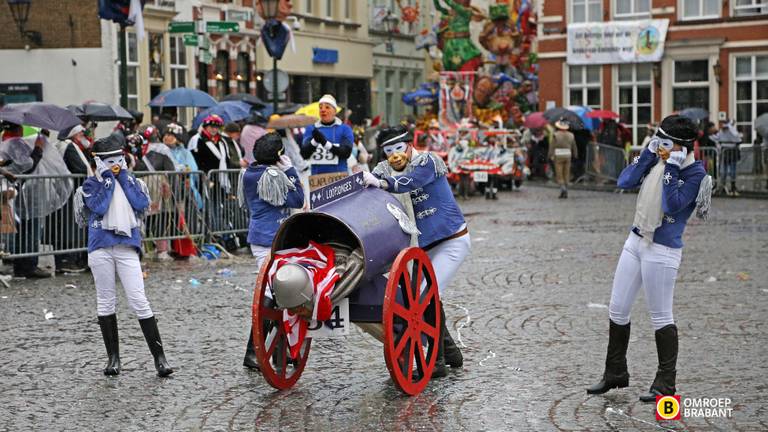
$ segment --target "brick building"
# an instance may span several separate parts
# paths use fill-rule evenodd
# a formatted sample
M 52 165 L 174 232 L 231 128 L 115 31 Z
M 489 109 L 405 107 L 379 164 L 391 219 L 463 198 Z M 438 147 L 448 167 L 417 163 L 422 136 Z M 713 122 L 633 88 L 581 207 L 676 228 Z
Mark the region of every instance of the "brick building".
M 551 106 L 586 105 L 596 108 L 605 108 L 621 114 L 623 122 L 632 127 L 636 143 L 642 140 L 647 122 L 657 121 L 675 111 L 689 107 L 700 107 L 708 110 L 712 121 L 725 117 L 734 118 L 747 143 L 754 139 L 753 121 L 759 114 L 768 112 L 768 0 L 540 0 L 537 5 L 539 14 L 540 81 L 555 85 L 543 85 L 540 92 L 541 110 Z M 582 24 L 628 21 L 646 21 L 650 19 L 667 19 L 668 27 L 660 61 L 618 61 L 609 63 L 569 64 L 569 29 L 596 27 Z

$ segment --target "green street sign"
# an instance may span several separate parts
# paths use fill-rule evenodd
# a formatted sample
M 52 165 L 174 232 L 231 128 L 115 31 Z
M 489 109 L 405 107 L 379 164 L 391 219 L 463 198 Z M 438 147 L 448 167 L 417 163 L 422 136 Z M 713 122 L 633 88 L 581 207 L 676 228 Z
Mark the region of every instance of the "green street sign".
M 239 25 L 237 22 L 219 21 L 211 21 L 206 23 L 206 32 L 213 33 L 218 33 L 239 32 Z
M 190 21 L 185 21 L 175 22 L 171 21 L 173 22 L 169 22 L 168 29 L 169 33 L 194 33 L 194 22 Z
M 183 37 L 183 44 L 186 46 L 197 46 L 198 44 L 198 36 L 195 34 L 184 34 Z
M 211 64 L 213 60 L 213 57 L 210 51 L 205 50 L 201 51 L 200 50 L 199 61 L 206 64 Z

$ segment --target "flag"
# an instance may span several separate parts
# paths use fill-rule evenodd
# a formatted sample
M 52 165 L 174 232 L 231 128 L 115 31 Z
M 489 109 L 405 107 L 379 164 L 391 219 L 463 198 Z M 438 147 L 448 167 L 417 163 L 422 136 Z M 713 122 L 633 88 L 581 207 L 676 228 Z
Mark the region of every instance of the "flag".
M 98 0 L 98 13 L 100 18 L 112 21 L 125 26 L 136 26 L 136 32 L 139 40 L 143 39 L 145 34 L 143 17 L 142 12 L 146 0 Z

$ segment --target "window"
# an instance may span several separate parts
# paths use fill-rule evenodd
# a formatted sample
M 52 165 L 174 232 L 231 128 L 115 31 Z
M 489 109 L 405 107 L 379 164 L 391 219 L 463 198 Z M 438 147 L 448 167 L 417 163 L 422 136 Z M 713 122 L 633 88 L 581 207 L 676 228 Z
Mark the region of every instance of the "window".
M 733 10 L 733 16 L 747 16 L 764 14 L 768 14 L 768 0 L 732 0 Z
M 618 109 L 621 117 L 621 121 L 630 127 L 632 131 L 632 143 L 639 144 L 646 133 L 647 125 L 652 119 L 652 82 L 651 63 L 640 63 L 638 64 L 620 64 L 617 68 L 618 77 L 617 81 L 618 89 Z
M 615 0 L 615 17 L 630 17 L 640 15 L 646 15 L 650 14 L 650 0 Z
M 709 60 L 686 60 L 686 61 L 674 61 L 673 104 L 673 110 L 677 111 L 691 107 L 698 107 L 709 111 Z
M 138 84 L 139 68 L 138 53 L 137 38 L 136 34 L 128 31 L 127 36 L 126 50 L 127 49 L 127 89 L 128 108 L 135 110 L 139 110 L 138 97 L 139 90 L 138 92 L 139 82 Z
M 326 8 L 325 13 L 326 17 L 331 18 L 333 17 L 333 4 L 335 0 L 325 0 L 326 6 Z
M 171 88 L 187 87 L 187 76 L 189 67 L 187 63 L 187 58 L 186 47 L 184 46 L 182 37 L 176 36 L 169 37 L 170 45 L 170 62 Z M 188 109 L 178 108 L 178 121 L 182 124 L 187 124 L 188 116 Z
M 720 8 L 721 10 L 720 0 L 680 0 L 682 13 L 681 18 L 684 19 L 699 19 L 718 18 L 720 15 Z
M 251 73 L 250 72 L 251 67 L 250 62 L 249 54 L 246 52 L 239 52 L 237 59 L 237 73 L 236 77 L 237 81 L 237 91 L 240 93 L 249 93 L 249 86 Z
M 601 82 L 600 75 L 601 66 L 597 65 L 593 66 L 568 66 L 568 105 L 588 106 L 594 109 L 600 109 L 601 105 Z
M 597 22 L 602 21 L 602 0 L 571 0 L 571 23 Z
M 760 115 L 768 112 L 768 53 L 760 55 L 736 57 L 735 89 L 736 93 L 735 97 L 736 109 L 735 117 L 737 129 L 743 134 L 743 142 L 751 143 L 755 137 L 752 127 L 755 119 Z
M 308 15 L 312 15 L 313 9 L 312 4 L 314 0 L 303 0 L 303 9 L 304 13 Z
M 216 71 L 215 69 L 216 77 L 217 97 L 220 97 L 229 94 L 229 81 L 230 77 L 229 54 L 227 50 L 221 50 L 217 52 L 216 61 Z

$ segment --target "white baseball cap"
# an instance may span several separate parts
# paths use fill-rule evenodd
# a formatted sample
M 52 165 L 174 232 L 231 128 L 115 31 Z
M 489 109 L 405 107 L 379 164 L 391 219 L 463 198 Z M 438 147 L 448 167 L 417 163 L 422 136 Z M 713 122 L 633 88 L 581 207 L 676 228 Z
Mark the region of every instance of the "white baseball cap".
M 331 105 L 334 109 L 338 110 L 337 102 L 336 101 L 335 97 L 329 94 L 325 94 L 319 99 L 318 103 L 321 104 L 323 103 Z
M 81 125 L 75 125 L 70 131 L 67 136 L 67 138 L 71 138 L 75 136 L 76 134 L 81 132 L 85 132 L 86 129 Z

